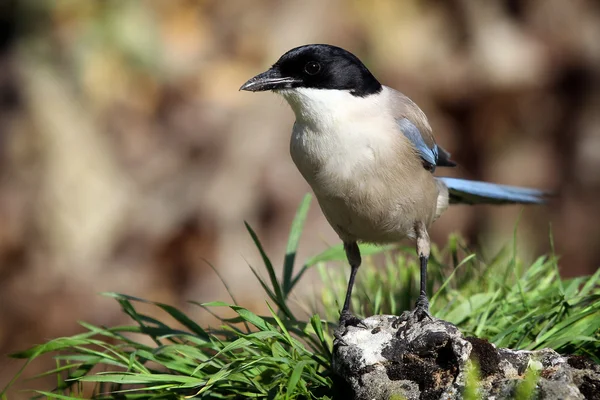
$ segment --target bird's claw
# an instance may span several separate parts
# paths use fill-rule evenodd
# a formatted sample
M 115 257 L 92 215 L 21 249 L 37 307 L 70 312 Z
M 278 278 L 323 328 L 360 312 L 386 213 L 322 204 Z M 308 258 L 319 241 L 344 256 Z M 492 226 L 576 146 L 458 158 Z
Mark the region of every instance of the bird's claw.
M 348 328 L 351 326 L 366 329 L 369 327 L 360 319 L 353 315 L 347 311 L 343 311 L 340 316 L 338 328 L 334 332 L 334 339 L 335 337 L 334 345 L 339 345 L 346 346 L 347 344 L 342 338 L 348 332 Z
M 434 320 L 429 311 L 429 301 L 425 295 L 420 295 L 417 300 L 415 308 L 412 313 L 414 318 L 415 322 L 419 322 L 427 318 L 432 321 Z
M 409 311 L 404 311 L 400 316 L 396 317 L 392 323 L 391 322 L 391 326 L 393 329 L 397 329 L 403 322 L 407 322 L 410 318 L 410 314 L 413 314 Z
M 415 309 L 411 311 L 404 311 L 401 316 L 397 317 L 391 324 L 392 328 L 396 329 L 401 325 L 399 324 L 406 323 L 402 330 L 402 332 L 405 332 L 411 327 L 415 324 L 422 321 L 427 318 L 433 322 L 433 318 L 429 311 L 429 303 L 427 297 L 424 295 L 420 295 L 416 302 Z
M 339 321 L 339 326 L 347 329 L 350 326 L 358 327 L 366 329 L 368 328 L 361 319 L 353 315 L 349 312 L 345 311 L 341 313 Z

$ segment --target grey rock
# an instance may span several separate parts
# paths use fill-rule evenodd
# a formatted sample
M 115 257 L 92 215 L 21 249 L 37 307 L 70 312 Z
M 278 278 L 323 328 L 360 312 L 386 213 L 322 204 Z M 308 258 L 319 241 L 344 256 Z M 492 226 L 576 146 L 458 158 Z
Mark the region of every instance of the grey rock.
M 346 386 L 345 391 L 351 393 L 356 400 L 401 399 L 414 400 L 461 399 L 465 386 L 469 361 L 475 361 L 479 367 L 481 379 L 478 389 L 482 399 L 497 400 L 512 399 L 528 368 L 536 370 L 539 376 L 536 386 L 534 399 L 539 400 L 600 399 L 600 367 L 584 357 L 576 356 L 563 356 L 550 349 L 531 351 L 500 349 L 483 339 L 464 337 L 457 327 L 445 321 L 437 319 L 411 323 L 397 316 L 377 315 L 363 320 L 366 327 L 350 327 L 337 333 L 341 339 L 334 343 L 333 369 Z

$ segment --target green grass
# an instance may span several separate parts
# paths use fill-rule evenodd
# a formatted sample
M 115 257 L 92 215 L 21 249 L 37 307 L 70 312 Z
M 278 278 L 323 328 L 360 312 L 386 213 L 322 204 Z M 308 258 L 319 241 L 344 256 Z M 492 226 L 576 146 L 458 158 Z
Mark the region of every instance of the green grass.
M 600 338 L 600 269 L 594 275 L 570 279 L 560 279 L 556 256 L 541 256 L 527 268 L 507 250 L 502 251 L 486 263 L 473 254 L 469 254 L 455 264 L 445 264 L 443 260 L 458 260 L 457 254 L 469 252 L 460 245 L 460 239 L 452 237 L 448 248 L 440 252 L 434 247 L 429 267 L 428 292 L 433 294 L 430 300 L 432 313 L 437 317 L 456 324 L 464 334 L 488 339 L 500 347 L 531 350 L 549 347 L 565 354 L 576 353 L 586 355 L 599 362 Z M 383 313 L 397 315 L 403 311 L 411 308 L 418 294 L 418 265 L 412 248 L 408 248 L 396 255 L 387 251 L 383 268 L 374 268 L 367 260 L 366 267 L 360 270 L 353 295 L 353 310 L 361 316 Z M 319 264 L 318 268 L 325 285 L 331 289 L 322 295 L 326 319 L 334 321 L 345 291 L 347 268 L 330 268 Z M 343 251 L 341 247 L 329 251 L 328 260 L 343 260 Z
M 247 227 L 261 255 L 269 279 L 263 280 L 257 270 L 253 269 L 264 290 L 271 312 L 262 317 L 236 304 L 217 302 L 196 305 L 215 315 L 224 308 L 235 311 L 234 318 L 220 318 L 222 325 L 218 330 L 203 328 L 174 307 L 114 293 L 104 294 L 115 299 L 134 324 L 125 326 L 101 327 L 81 322 L 85 332 L 71 337 L 59 338 L 12 355 L 25 360 L 23 368 L 1 394 L 6 399 L 8 389 L 28 366 L 42 356 L 52 356 L 56 362 L 55 368 L 42 374 L 56 376 L 56 386 L 48 391 L 36 390 L 36 381 L 31 381 L 32 394 L 60 399 L 84 398 L 161 399 L 178 399 L 188 397 L 211 399 L 265 398 L 270 399 L 328 399 L 334 396 L 330 364 L 331 335 L 345 289 L 348 269 L 342 247 L 336 246 L 296 267 L 296 250 L 310 202 L 308 195 L 301 205 L 292 226 L 280 276 L 251 227 Z M 458 237 L 451 237 L 447 249 L 433 249 L 428 283 L 433 314 L 458 325 L 465 334 L 486 338 L 500 346 L 522 349 L 552 348 L 560 352 L 586 355 L 600 363 L 600 271 L 592 276 L 564 280 L 558 275 L 557 257 L 545 255 L 526 267 L 516 258 L 514 250 L 502 252 L 486 262 L 467 250 Z M 417 295 L 418 270 L 413 249 L 382 248 L 361 246 L 365 262 L 359 273 L 352 304 L 356 313 L 363 316 L 378 313 L 398 314 L 411 307 Z M 321 301 L 314 304 L 322 316 L 315 313 L 311 318 L 295 315 L 290 306 L 289 296 L 307 270 L 314 267 L 318 269 L 325 283 Z M 168 323 L 140 312 L 140 304 L 150 304 L 163 310 Z M 520 396 L 526 396 L 532 391 L 530 382 L 526 379 L 519 389 Z M 373 255 L 383 260 L 384 266 L 375 268 Z M 471 383 L 467 392 L 474 399 L 476 392 Z

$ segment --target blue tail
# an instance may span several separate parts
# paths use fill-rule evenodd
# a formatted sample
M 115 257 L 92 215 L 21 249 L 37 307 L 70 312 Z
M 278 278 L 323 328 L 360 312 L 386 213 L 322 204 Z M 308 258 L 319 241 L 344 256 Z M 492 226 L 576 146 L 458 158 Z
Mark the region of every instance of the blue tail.
M 451 204 L 518 204 L 540 204 L 544 203 L 549 194 L 543 191 L 535 189 L 525 188 L 461 179 L 446 177 L 438 177 L 437 179 L 443 182 L 449 188 L 449 199 Z

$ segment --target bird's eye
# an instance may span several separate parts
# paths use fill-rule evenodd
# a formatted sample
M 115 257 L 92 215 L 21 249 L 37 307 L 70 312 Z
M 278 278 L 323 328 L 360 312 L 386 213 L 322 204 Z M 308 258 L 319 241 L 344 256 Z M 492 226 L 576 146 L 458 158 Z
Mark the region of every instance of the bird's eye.
M 305 65 L 305 72 L 310 75 L 315 75 L 321 70 L 321 66 L 318 62 L 310 61 Z

